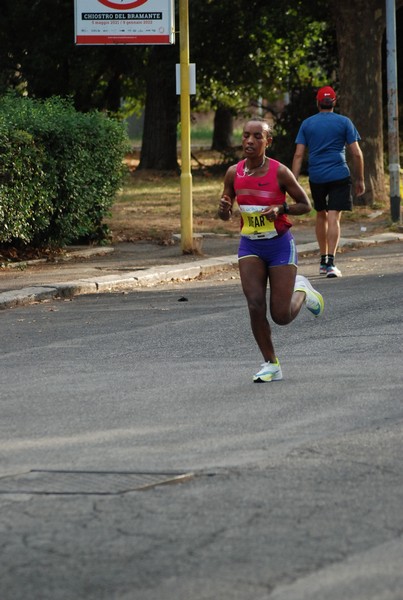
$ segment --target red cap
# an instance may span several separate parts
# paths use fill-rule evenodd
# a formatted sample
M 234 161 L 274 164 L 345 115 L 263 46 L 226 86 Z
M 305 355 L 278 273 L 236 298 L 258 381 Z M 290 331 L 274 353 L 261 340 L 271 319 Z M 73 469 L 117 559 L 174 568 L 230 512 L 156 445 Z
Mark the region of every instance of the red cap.
M 317 94 L 316 98 L 319 104 L 326 104 L 330 106 L 336 101 L 336 94 L 332 87 L 328 86 L 327 86 L 320 88 Z

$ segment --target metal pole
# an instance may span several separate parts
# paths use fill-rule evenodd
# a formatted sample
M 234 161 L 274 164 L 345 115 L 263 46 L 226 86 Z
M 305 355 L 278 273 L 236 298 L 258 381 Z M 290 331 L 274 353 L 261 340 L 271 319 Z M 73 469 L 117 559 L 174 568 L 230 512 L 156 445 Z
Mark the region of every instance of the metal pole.
M 181 242 L 182 252 L 185 254 L 193 253 L 193 227 L 192 202 L 191 148 L 190 137 L 190 94 L 189 71 L 189 35 L 188 0 L 179 0 L 180 49 L 180 101 L 181 123 L 181 175 L 180 179 L 181 199 Z
M 387 63 L 388 116 L 388 140 L 389 162 L 390 184 L 390 203 L 391 219 L 395 222 L 401 220 L 400 199 L 400 175 L 399 152 L 398 100 L 397 85 L 397 66 L 396 43 L 396 15 L 395 0 L 386 0 L 386 41 Z

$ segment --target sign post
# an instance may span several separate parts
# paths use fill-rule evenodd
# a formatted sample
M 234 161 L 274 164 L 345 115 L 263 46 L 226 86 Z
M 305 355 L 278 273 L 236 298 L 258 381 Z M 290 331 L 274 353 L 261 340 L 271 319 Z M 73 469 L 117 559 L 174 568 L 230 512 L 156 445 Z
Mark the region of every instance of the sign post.
M 173 44 L 175 40 L 174 13 L 174 0 L 75 0 L 75 44 L 80 45 L 111 45 L 116 44 L 139 45 L 150 44 L 154 45 L 161 44 Z
M 397 70 L 396 25 L 396 18 L 395 13 L 396 9 L 395 0 L 386 0 L 386 39 L 387 61 L 387 78 L 388 100 L 388 139 L 389 161 L 390 185 L 390 207 L 392 222 L 401 222 L 400 172 L 399 155 L 399 132 L 398 109 Z
M 138 45 L 175 44 L 175 21 L 174 0 L 75 0 L 75 44 L 80 45 L 100 45 L 115 44 Z M 181 200 L 181 244 L 183 253 L 194 253 L 193 224 L 190 125 L 190 75 L 189 52 L 189 27 L 188 0 L 179 0 L 180 42 L 180 98 L 181 120 L 181 176 L 180 180 Z
M 190 111 L 189 42 L 188 19 L 188 0 L 179 0 L 180 45 L 180 100 L 181 122 L 181 171 L 180 184 L 181 192 L 181 242 L 182 252 L 186 254 L 193 254 L 193 221 L 191 161 L 190 124 Z

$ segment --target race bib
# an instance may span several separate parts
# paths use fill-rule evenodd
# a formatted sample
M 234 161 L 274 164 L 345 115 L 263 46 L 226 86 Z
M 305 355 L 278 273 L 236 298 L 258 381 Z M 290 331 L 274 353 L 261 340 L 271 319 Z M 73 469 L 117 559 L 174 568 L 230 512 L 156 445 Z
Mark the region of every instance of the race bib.
M 256 236 L 264 238 L 276 237 L 277 233 L 273 222 L 268 220 L 265 215 L 261 215 L 261 211 L 268 207 L 248 205 L 241 205 L 240 208 L 243 223 L 241 231 L 241 235 L 248 236 Z

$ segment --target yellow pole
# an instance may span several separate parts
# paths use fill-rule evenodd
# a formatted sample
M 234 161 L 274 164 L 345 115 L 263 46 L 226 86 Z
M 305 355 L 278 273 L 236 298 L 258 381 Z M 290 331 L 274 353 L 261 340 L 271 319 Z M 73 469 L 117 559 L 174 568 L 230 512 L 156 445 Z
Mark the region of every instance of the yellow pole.
M 180 51 L 180 100 L 181 122 L 181 176 L 180 180 L 181 198 L 181 242 L 182 252 L 185 254 L 193 253 L 193 228 L 192 205 L 192 186 L 191 163 L 190 122 L 190 94 L 189 71 L 189 33 L 188 0 L 179 0 Z

